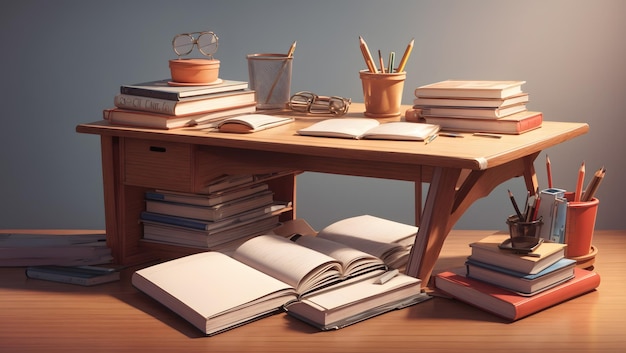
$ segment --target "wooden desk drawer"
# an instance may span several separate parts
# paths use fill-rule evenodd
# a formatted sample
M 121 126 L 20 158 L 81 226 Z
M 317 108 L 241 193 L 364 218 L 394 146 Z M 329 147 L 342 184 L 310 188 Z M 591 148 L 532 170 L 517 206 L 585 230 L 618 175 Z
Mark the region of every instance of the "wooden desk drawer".
M 188 144 L 125 138 L 122 143 L 123 153 L 123 176 L 125 184 L 180 191 L 189 191 L 193 189 L 192 183 L 193 177 L 193 147 Z

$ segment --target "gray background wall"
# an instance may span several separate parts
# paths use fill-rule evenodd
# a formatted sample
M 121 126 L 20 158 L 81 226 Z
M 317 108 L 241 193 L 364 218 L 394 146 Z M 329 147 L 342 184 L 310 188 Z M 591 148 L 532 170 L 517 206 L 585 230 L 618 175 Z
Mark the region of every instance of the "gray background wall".
M 618 0 L 444 1 L 296 0 L 232 1 L 27 1 L 5 3 L 0 14 L 1 76 L 0 143 L 0 228 L 103 228 L 104 221 L 99 142 L 97 136 L 76 134 L 75 125 L 100 119 L 102 109 L 110 107 L 121 83 L 133 83 L 168 77 L 167 61 L 175 56 L 169 44 L 175 33 L 213 29 L 220 37 L 220 47 L 216 57 L 222 61 L 221 76 L 232 79 L 247 80 L 246 54 L 256 52 L 285 52 L 294 40 L 298 41 L 293 70 L 292 91 L 308 90 L 327 95 L 342 95 L 360 102 L 362 95 L 357 71 L 365 66 L 358 45 L 358 36 L 363 35 L 372 50 L 402 52 L 411 38 L 417 43 L 407 67 L 408 75 L 402 103 L 411 104 L 413 87 L 445 79 L 527 80 L 524 90 L 530 93 L 530 109 L 543 111 L 547 120 L 587 122 L 592 126 L 589 134 L 545 151 L 553 162 L 555 186 L 573 190 L 579 164 L 585 160 L 589 176 L 604 164 L 608 174 L 598 193 L 600 204 L 597 229 L 624 229 L 622 204 L 626 197 L 623 185 L 626 175 L 623 156 L 625 150 L 626 50 L 626 2 Z M 298 178 L 298 215 L 318 228 L 340 218 L 367 213 L 409 223 L 413 222 L 413 189 L 410 183 L 307 173 Z M 477 202 L 455 226 L 460 229 L 504 229 L 504 217 L 511 213 L 506 188 L 523 197 L 524 181 L 519 177 L 496 189 L 490 196 Z M 546 187 L 543 152 L 536 163 L 540 185 Z

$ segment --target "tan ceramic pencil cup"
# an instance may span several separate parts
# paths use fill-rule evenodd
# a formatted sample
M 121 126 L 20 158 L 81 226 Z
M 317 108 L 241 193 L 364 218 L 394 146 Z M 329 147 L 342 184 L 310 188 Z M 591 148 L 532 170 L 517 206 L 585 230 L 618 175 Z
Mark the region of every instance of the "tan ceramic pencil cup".
M 405 79 L 406 79 L 406 72 L 382 73 L 372 73 L 366 69 L 359 72 L 362 83 L 364 98 L 365 109 L 364 116 L 374 118 L 381 118 L 396 117 L 401 115 L 401 103 Z

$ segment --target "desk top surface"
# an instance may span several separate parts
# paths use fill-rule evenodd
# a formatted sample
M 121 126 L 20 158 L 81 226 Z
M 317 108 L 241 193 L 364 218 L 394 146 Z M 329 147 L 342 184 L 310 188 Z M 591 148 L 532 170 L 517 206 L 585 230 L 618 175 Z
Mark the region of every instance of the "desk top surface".
M 24 268 L 0 268 L 0 352 L 152 352 L 209 351 L 232 352 L 309 352 L 313 351 L 340 352 L 472 352 L 476 351 L 517 352 L 550 351 L 611 352 L 621 351 L 626 343 L 623 331 L 626 321 L 626 286 L 623 278 L 626 267 L 626 231 L 596 231 L 593 244 L 598 250 L 595 268 L 603 280 L 597 290 L 512 323 L 455 300 L 437 297 L 414 306 L 382 315 L 337 331 L 321 332 L 284 314 L 275 315 L 212 337 L 204 337 L 192 326 L 158 303 L 132 287 L 129 280 L 133 269 L 123 270 L 121 281 L 92 287 L 85 287 L 25 278 Z M 495 232 L 453 230 L 447 240 L 434 272 L 462 265 L 470 250 L 467 244 Z
M 413 165 L 425 165 L 479 170 L 490 168 L 545 149 L 586 133 L 589 128 L 588 124 L 580 123 L 544 121 L 541 128 L 519 135 L 504 135 L 499 139 L 474 136 L 470 134 L 462 134 L 464 138 L 439 137 L 430 143 L 406 141 L 357 140 L 301 136 L 297 134 L 297 130 L 327 117 L 310 117 L 299 115 L 293 115 L 296 119 L 295 123 L 249 134 L 222 133 L 194 128 L 185 128 L 170 130 L 145 129 L 111 125 L 106 121 L 78 125 L 76 131 L 83 133 L 189 143 L 201 145 L 248 149 L 332 158 L 339 157 L 367 161 L 392 162 Z M 363 117 L 364 105 L 360 103 L 353 103 L 346 117 Z M 380 119 L 381 122 L 399 120 L 395 119 Z

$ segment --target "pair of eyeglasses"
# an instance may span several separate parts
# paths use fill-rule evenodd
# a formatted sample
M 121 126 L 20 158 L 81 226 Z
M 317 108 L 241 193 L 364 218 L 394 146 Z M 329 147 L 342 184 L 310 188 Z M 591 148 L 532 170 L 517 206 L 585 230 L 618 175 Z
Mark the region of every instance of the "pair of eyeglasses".
M 174 37 L 172 41 L 173 51 L 179 56 L 188 55 L 193 50 L 194 46 L 197 46 L 199 51 L 204 55 L 212 58 L 212 55 L 218 50 L 218 37 L 214 32 L 208 31 L 204 31 L 202 32 L 196 32 L 179 34 Z
M 294 111 L 318 115 L 331 115 L 340 116 L 347 113 L 352 99 L 335 96 L 319 96 L 311 92 L 305 91 L 301 91 L 291 96 L 289 103 L 289 108 Z

